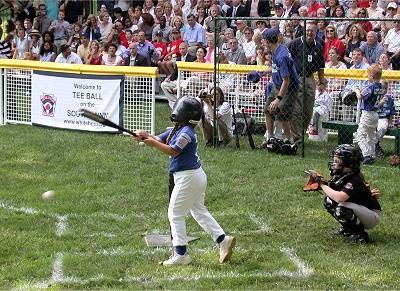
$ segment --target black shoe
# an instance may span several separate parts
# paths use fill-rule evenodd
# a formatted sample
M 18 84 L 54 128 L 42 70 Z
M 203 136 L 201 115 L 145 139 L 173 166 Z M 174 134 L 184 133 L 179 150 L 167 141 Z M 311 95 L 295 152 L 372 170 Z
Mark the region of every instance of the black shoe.
M 385 153 L 383 149 L 380 145 L 379 142 L 376 146 L 376 156 L 379 157 L 384 157 L 385 155 Z
M 364 231 L 365 232 L 357 233 L 353 234 L 348 237 L 352 240 L 353 240 L 358 243 L 369 243 L 370 241 L 368 233 Z
M 211 140 L 207 140 L 205 144 L 206 147 L 213 147 L 213 141 Z
M 340 227 L 334 234 L 343 236 L 344 237 L 348 237 L 352 235 L 352 231 L 344 227 Z
M 290 141 L 286 139 L 286 141 L 285 139 L 281 145 L 280 152 L 282 154 L 292 155 L 296 155 L 298 147 L 297 144 L 291 143 L 290 142 Z
M 370 156 L 365 156 L 362 163 L 365 165 L 372 164 L 375 162 L 374 158 L 373 158 Z

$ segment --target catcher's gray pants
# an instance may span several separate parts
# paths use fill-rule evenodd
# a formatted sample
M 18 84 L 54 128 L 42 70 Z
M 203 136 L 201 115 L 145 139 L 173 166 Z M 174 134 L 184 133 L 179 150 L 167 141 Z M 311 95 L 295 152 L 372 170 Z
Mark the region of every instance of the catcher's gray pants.
M 169 105 L 171 109 L 172 109 L 174 105 L 177 100 L 177 96 L 175 92 L 173 91 L 177 89 L 177 82 L 176 80 L 174 81 L 165 81 L 160 84 L 161 88 L 164 92 L 168 100 Z
M 371 210 L 364 206 L 357 204 L 349 202 L 342 202 L 344 203 L 339 203 L 338 206 L 342 206 L 353 210 L 354 213 L 358 218 L 363 225 L 365 229 L 370 229 L 374 227 L 380 223 L 381 217 L 381 211 L 377 210 Z
M 204 204 L 206 185 L 207 187 L 207 176 L 201 167 L 198 169 L 177 172 L 173 174 L 175 186 L 172 193 L 168 210 L 168 216 L 171 228 L 171 232 L 173 239 L 173 246 L 182 246 L 188 244 L 186 232 L 186 227 L 185 218 L 190 212 L 192 216 L 203 229 L 212 236 L 213 240 L 216 241 L 219 236 L 225 233 L 218 223 L 209 212 Z
M 361 150 L 364 157 L 368 156 L 375 157 L 376 132 L 376 130 L 378 123 L 378 119 L 379 119 L 377 111 L 367 111 L 363 110 L 361 114 L 360 121 L 358 126 L 356 140 Z

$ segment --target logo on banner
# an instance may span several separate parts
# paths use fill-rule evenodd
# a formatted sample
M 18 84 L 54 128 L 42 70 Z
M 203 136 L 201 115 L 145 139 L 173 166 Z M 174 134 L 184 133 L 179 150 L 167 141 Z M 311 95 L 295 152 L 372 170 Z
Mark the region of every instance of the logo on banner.
M 49 94 L 45 94 L 41 96 L 42 112 L 42 114 L 43 116 L 54 117 L 55 110 L 56 104 L 56 98 L 54 98 L 54 95 Z

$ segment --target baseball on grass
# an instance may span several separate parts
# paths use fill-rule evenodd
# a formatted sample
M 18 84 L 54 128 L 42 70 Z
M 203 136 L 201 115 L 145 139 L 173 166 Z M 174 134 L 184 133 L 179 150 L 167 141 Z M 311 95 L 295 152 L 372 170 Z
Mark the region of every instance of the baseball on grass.
M 44 200 L 48 200 L 53 198 L 55 194 L 55 191 L 54 190 L 50 190 L 48 191 L 47 191 L 43 193 L 42 192 L 42 197 Z
M 138 143 L 140 147 L 141 146 L 144 146 L 146 144 L 142 141 Z

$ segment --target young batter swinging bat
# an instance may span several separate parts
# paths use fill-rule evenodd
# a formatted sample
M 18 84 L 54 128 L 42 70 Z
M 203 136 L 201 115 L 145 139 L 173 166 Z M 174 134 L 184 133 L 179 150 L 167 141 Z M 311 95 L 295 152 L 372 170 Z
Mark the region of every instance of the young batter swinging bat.
M 244 120 L 246 128 L 246 132 L 248 137 L 249 143 L 252 149 L 254 150 L 256 148 L 254 142 L 252 135 L 250 131 L 250 128 L 249 128 L 247 120 L 246 115 L 243 108 L 242 109 L 242 113 Z
M 107 126 L 120 130 L 129 134 L 136 137 L 137 135 L 133 132 L 132 131 L 125 128 L 114 123 L 108 119 L 105 118 L 100 115 L 90 111 L 86 109 L 80 109 L 80 111 L 81 115 L 87 118 L 97 122 L 106 126 Z

